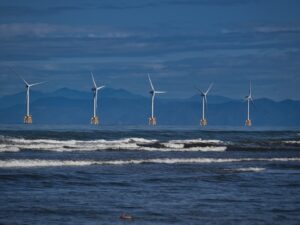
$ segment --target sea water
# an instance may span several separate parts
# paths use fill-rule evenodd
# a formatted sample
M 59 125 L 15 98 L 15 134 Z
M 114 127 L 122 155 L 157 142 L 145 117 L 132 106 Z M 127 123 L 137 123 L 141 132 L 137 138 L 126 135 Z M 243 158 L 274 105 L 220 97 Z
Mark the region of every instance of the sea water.
M 300 131 L 225 129 L 204 130 L 199 128 L 181 128 L 159 127 L 154 128 L 132 127 L 123 128 L 117 127 L 58 127 L 36 126 L 1 126 L 0 134 L 0 224 L 125 224 L 250 224 L 300 224 Z M 130 215 L 133 219 L 129 221 L 120 220 L 120 215 L 124 213 Z

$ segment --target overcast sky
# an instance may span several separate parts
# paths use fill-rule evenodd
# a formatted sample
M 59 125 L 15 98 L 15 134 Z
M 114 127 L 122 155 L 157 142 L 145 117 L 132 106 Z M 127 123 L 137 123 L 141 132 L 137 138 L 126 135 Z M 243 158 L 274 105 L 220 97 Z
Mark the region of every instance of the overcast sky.
M 151 74 L 154 85 L 159 89 L 169 92 L 164 96 L 169 98 L 188 97 L 195 94 L 195 85 L 205 90 L 211 81 L 215 84 L 211 93 L 236 98 L 242 98 L 247 94 L 249 81 L 252 80 L 255 98 L 267 97 L 275 100 L 290 99 L 300 99 L 300 1 L 296 0 L 123 0 L 107 0 L 91 1 L 67 0 L 61 1 L 41 0 L 0 0 L 0 96 L 23 91 L 24 85 L 15 73 L 22 75 L 28 82 L 49 81 L 44 85 L 35 89 L 48 92 L 63 87 L 90 91 L 92 83 L 89 72 L 93 72 L 98 83 L 113 88 L 122 88 L 138 94 L 148 95 L 149 86 L 146 73 Z

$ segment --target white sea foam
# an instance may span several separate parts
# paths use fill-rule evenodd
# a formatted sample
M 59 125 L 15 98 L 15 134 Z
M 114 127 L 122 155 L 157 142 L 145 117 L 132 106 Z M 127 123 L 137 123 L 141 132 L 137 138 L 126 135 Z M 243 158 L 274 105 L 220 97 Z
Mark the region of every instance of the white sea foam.
M 169 143 L 173 143 L 177 144 L 175 143 L 186 144 L 201 143 L 213 143 L 218 144 L 223 143 L 222 141 L 218 140 L 204 140 L 200 138 L 196 139 L 192 139 L 178 140 L 170 140 Z
M 176 149 L 180 149 L 184 148 L 184 144 L 182 143 L 172 143 L 168 142 L 166 143 L 162 143 L 164 147 L 165 146 L 167 148 Z
M 85 141 L 81 140 L 64 140 L 42 139 L 33 139 L 15 138 L 9 137 L 3 138 L 2 136 L 2 144 L 0 144 L 0 152 L 15 151 L 19 151 L 23 149 L 38 150 L 55 151 L 59 152 L 82 151 L 109 150 L 131 150 L 154 151 L 225 151 L 227 146 L 220 146 L 216 144 L 216 146 L 211 145 L 207 146 L 200 146 L 186 147 L 184 143 L 222 143 L 216 141 L 196 139 L 190 140 L 173 140 L 166 142 L 161 143 L 157 140 L 153 139 L 136 138 L 134 137 L 130 138 L 126 138 L 115 140 L 106 140 L 102 139 Z
M 256 161 L 277 161 L 281 162 L 294 161 L 300 161 L 300 158 L 226 158 L 184 158 L 186 159 L 178 158 L 158 158 L 154 159 L 148 159 L 126 160 L 110 160 L 106 161 L 86 160 L 77 161 L 69 160 L 33 160 L 29 159 L 13 160 L 0 160 L 0 168 L 18 168 L 41 167 L 49 167 L 72 166 L 79 166 L 102 165 L 117 165 L 140 164 L 146 163 L 167 164 L 196 164 L 219 163 L 241 162 Z M 253 171 L 257 172 L 262 170 L 263 168 L 250 167 L 248 168 L 242 168 L 236 169 L 239 171 Z
M 292 140 L 288 141 L 283 141 L 283 143 L 290 144 L 300 144 L 300 140 Z
M 0 144 L 0 152 L 17 152 L 21 150 L 17 147 L 18 146 L 4 144 Z
M 221 152 L 226 150 L 228 148 L 225 146 L 208 146 L 204 147 L 198 147 L 180 148 L 175 148 L 169 147 L 163 148 L 145 147 L 139 148 L 140 150 L 149 151 L 156 151 L 169 152 L 173 151 L 190 152 Z
M 247 167 L 245 168 L 241 168 L 233 169 L 234 171 L 247 172 L 261 172 L 265 170 L 265 168 L 255 167 Z

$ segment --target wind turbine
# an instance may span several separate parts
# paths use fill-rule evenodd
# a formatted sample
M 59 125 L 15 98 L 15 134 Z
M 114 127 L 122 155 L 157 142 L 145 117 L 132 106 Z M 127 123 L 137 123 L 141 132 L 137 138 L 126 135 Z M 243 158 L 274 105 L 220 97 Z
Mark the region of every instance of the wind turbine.
M 199 92 L 202 98 L 202 117 L 200 121 L 200 125 L 202 126 L 206 126 L 207 125 L 207 121 L 205 117 L 205 107 L 207 103 L 207 95 L 211 89 L 213 85 L 212 83 L 211 83 L 208 88 L 206 92 L 204 92 L 198 88 L 196 88 Z
M 24 123 L 27 124 L 31 124 L 32 122 L 32 116 L 30 114 L 30 88 L 33 86 L 35 86 L 46 82 L 42 82 L 30 84 L 23 78 L 22 77 L 20 78 L 24 81 L 26 88 L 26 115 L 24 117 Z
M 94 78 L 92 71 L 91 74 L 93 82 L 93 86 L 92 90 L 93 94 L 93 115 L 91 119 L 91 124 L 95 125 L 99 124 L 99 120 L 96 114 L 97 106 L 97 99 L 98 91 L 106 86 L 103 86 L 97 87 L 97 85 Z
M 245 97 L 245 101 L 247 101 L 247 118 L 245 122 L 245 126 L 252 126 L 252 123 L 250 117 L 250 100 L 253 104 L 252 91 L 252 87 L 251 82 L 250 80 L 249 91 L 249 95 Z
M 150 83 L 151 89 L 151 91 L 149 92 L 151 96 L 151 117 L 149 117 L 149 125 L 153 125 L 152 126 L 156 125 L 156 117 L 154 115 L 154 103 L 155 95 L 158 94 L 162 94 L 167 92 L 161 91 L 157 91 L 155 90 L 153 85 L 149 74 L 148 73 L 148 78 Z

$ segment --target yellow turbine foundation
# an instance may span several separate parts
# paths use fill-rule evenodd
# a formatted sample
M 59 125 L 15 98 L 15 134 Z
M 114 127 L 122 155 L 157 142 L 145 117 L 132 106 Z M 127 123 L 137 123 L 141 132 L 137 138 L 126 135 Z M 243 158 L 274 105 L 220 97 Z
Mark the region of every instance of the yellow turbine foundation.
M 206 126 L 207 124 L 207 120 L 205 119 L 201 119 L 200 122 L 201 127 L 202 126 Z
M 245 122 L 245 126 L 252 126 L 252 123 L 250 119 L 247 119 Z
M 25 115 L 24 118 L 24 123 L 27 124 L 32 124 L 32 116 L 30 115 Z
M 91 119 L 91 124 L 94 125 L 98 125 L 99 124 L 99 120 L 97 116 L 93 116 Z
M 154 126 L 156 125 L 156 118 L 154 117 L 149 117 L 149 125 Z

